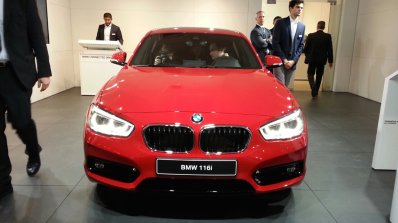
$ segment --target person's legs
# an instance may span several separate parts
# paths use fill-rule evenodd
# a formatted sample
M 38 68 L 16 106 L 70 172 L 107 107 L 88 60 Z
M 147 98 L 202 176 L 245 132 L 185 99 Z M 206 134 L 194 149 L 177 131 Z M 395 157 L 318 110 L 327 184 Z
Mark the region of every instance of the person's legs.
M 315 70 L 316 66 L 314 64 L 310 63 L 308 65 L 307 72 L 307 76 L 308 80 L 311 90 L 311 95 L 314 96 L 313 91 L 314 93 L 315 79 L 314 81 Z
M 8 153 L 8 149 L 6 136 L 4 132 L 6 128 L 5 115 L 6 108 L 5 110 L 5 106 L 0 94 L 0 187 L 2 187 L 11 183 L 11 178 L 10 174 L 12 169 L 11 164 Z
M 294 72 L 294 70 L 290 69 L 288 70 L 284 68 L 283 67 L 285 79 L 285 86 L 288 87 L 290 83 L 291 78 Z
M 4 96 L 4 100 L 7 106 L 8 115 L 8 119 L 11 123 L 13 127 L 16 131 L 19 137 L 26 146 L 26 151 L 29 157 L 27 169 L 28 175 L 32 176 L 37 173 L 37 172 L 40 167 L 40 158 L 39 154 L 40 150 L 40 147 L 38 143 L 37 132 L 35 124 L 31 117 L 31 105 L 30 98 L 32 93 L 32 89 L 27 89 L 23 87 L 23 86 L 16 77 L 14 70 L 10 67 L 7 73 L 6 78 L 8 83 L 7 87 L 8 93 Z M 35 170 L 29 171 L 29 168 L 34 164 L 33 169 Z
M 324 65 L 322 64 L 317 64 L 316 67 L 316 78 L 315 85 L 313 91 L 315 94 L 315 96 L 318 95 L 318 92 L 321 84 L 324 71 Z
M 4 113 L 5 115 L 5 108 L 4 103 L 0 101 L 0 153 L 0 199 L 1 199 L 14 191 L 11 182 L 11 175 L 10 177 L 12 167 L 11 164 L 8 153 L 8 150 L 6 136 L 4 132 L 6 127 L 5 118 Z
M 5 134 L 6 124 L 6 119 L 5 115 L 6 111 L 6 104 L 3 99 L 4 95 L 8 93 L 5 86 L 7 85 L 5 73 L 6 71 L 3 66 L 0 70 L 0 199 L 9 194 L 13 191 L 11 183 L 11 176 L 10 176 L 12 168 L 8 152 L 7 139 Z
M 285 80 L 284 69 L 283 67 L 276 67 L 278 68 L 274 68 L 273 72 L 274 76 L 284 84 L 285 84 Z
M 274 73 L 275 77 L 279 80 L 287 87 L 289 86 L 290 80 L 293 74 L 294 70 L 289 69 L 288 71 L 284 66 L 282 66 L 280 67 L 274 68 Z

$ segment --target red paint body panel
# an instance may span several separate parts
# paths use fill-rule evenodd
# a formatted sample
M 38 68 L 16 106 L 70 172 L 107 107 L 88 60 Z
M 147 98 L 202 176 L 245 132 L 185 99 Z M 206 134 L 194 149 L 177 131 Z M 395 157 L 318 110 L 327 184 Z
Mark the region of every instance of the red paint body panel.
M 283 86 L 280 82 L 263 71 L 226 69 L 190 68 L 159 68 L 148 67 L 144 68 L 127 68 L 122 70 L 117 76 L 107 83 L 101 95 L 101 101 L 112 110 L 112 108 L 119 108 L 115 113 L 146 112 L 172 112 L 176 111 L 199 112 L 234 113 L 252 115 L 266 115 L 278 117 L 291 112 L 297 109 L 298 105 L 294 100 L 289 90 Z

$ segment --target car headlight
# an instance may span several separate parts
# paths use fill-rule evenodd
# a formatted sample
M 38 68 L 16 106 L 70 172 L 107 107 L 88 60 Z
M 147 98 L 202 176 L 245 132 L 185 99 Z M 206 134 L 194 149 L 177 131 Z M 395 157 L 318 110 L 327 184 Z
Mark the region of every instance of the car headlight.
M 88 121 L 89 126 L 93 131 L 107 135 L 114 136 L 125 137 L 129 136 L 134 129 L 134 125 L 110 113 L 105 111 L 94 105 L 91 105 Z
M 272 122 L 265 125 L 260 128 L 260 132 L 264 139 L 268 140 L 289 139 L 298 136 L 303 133 L 304 127 L 304 122 L 300 108 L 292 113 Z

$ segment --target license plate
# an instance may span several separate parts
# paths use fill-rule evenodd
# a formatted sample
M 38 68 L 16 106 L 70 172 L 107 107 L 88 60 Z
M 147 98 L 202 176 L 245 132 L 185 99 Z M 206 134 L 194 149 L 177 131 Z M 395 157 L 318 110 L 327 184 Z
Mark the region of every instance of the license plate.
M 236 176 L 237 168 L 237 160 L 202 160 L 180 159 L 156 159 L 156 173 L 159 175 L 175 175 L 198 176 Z

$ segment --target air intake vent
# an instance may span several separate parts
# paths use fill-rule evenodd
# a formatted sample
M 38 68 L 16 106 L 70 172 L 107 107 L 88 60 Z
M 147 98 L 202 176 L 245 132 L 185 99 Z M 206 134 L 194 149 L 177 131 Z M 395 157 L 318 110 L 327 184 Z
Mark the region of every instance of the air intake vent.
M 180 126 L 166 125 L 155 125 L 153 126 L 149 126 L 144 129 L 144 139 L 148 147 L 153 150 L 160 151 L 185 152 L 189 152 L 193 149 L 194 141 L 194 137 L 193 130 L 187 127 Z
M 200 136 L 200 147 L 204 152 L 215 153 L 229 153 L 240 152 L 244 150 L 247 146 L 249 142 L 251 134 L 249 130 L 245 128 L 241 127 L 237 127 L 223 126 L 219 127 L 215 126 L 207 127 L 202 129 Z

